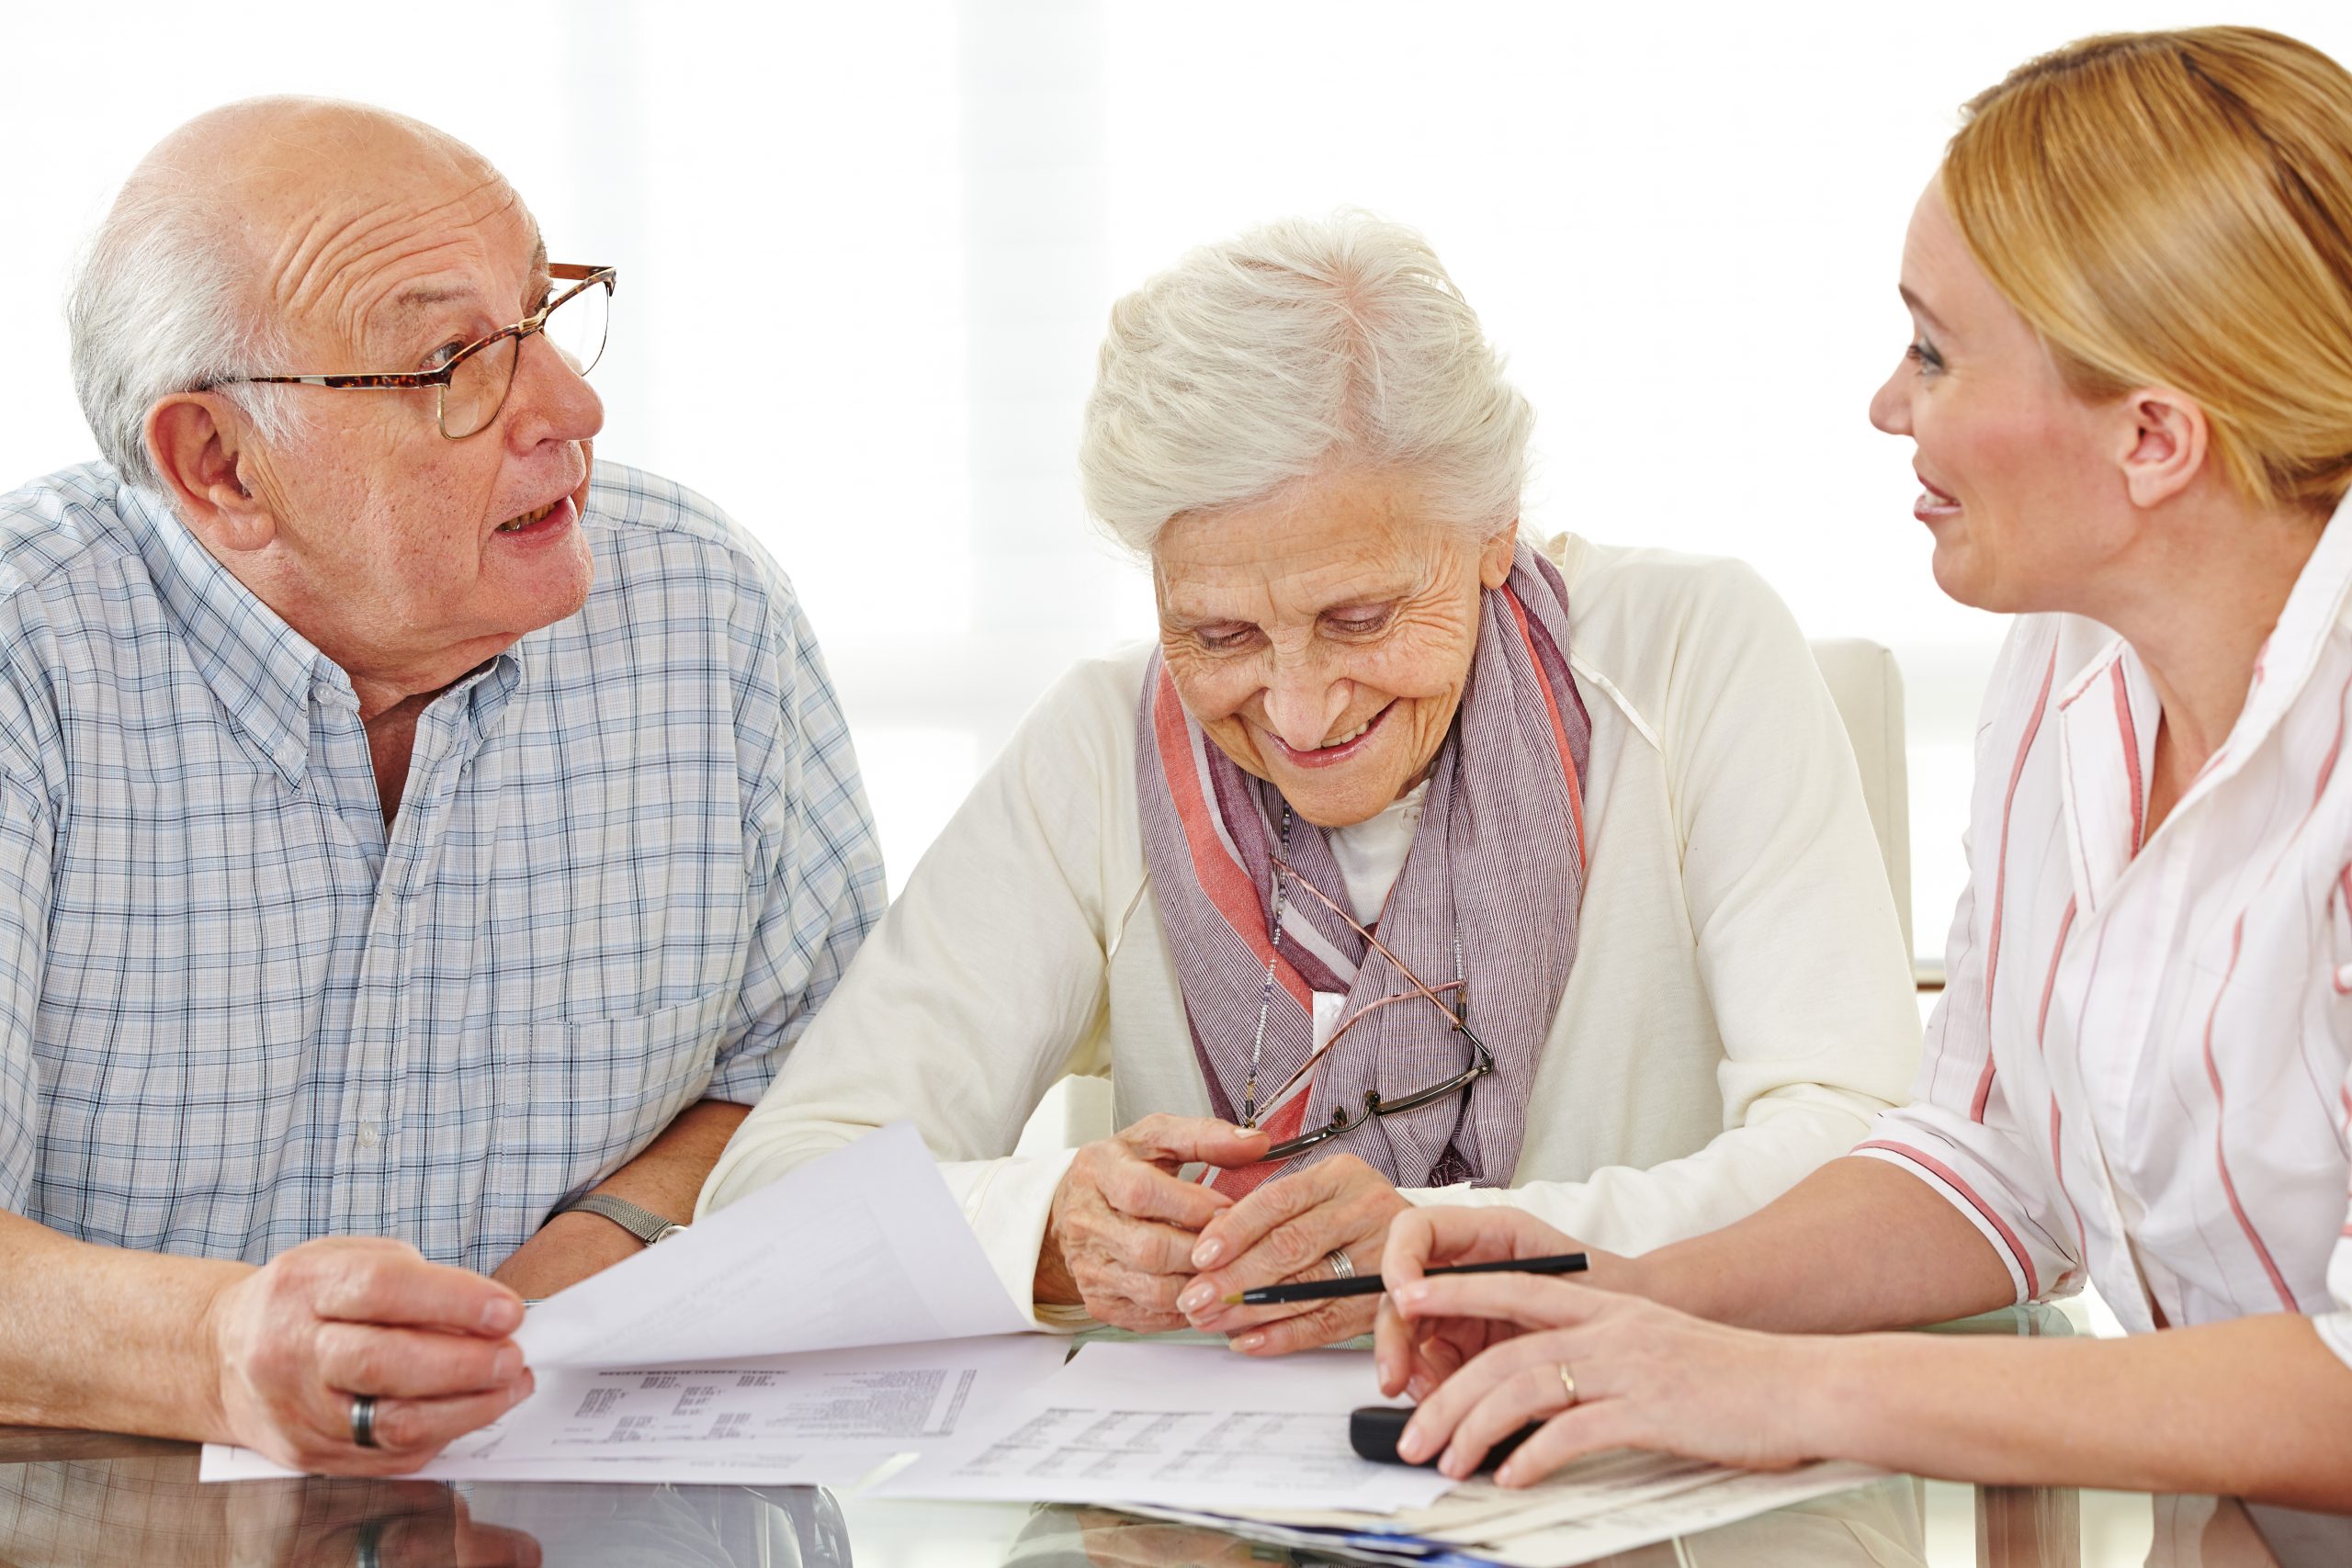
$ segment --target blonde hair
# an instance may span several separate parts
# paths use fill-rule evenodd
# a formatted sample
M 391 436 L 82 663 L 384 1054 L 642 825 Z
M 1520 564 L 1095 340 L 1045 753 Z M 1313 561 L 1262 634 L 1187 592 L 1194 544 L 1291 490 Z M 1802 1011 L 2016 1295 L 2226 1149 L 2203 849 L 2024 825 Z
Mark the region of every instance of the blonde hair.
M 2203 409 L 2224 474 L 2251 500 L 2331 508 L 2352 483 L 2352 75 L 2318 50 L 2277 33 L 2238 26 L 2091 37 L 2030 62 L 1971 102 L 1940 170 L 1941 193 L 1977 262 L 2049 347 L 2071 390 L 2093 401 L 2154 384 L 2177 389 Z
M 1486 538 L 1518 518 L 1533 412 L 1503 376 L 1503 362 L 1428 243 L 1413 230 L 1351 209 L 1327 218 L 1281 220 L 1193 252 L 1114 305 L 1084 419 L 1079 467 L 1088 509 L 1129 550 L 1147 556 L 1171 517 L 1249 502 L 1339 465 L 1409 468 L 1421 478 L 1440 521 Z

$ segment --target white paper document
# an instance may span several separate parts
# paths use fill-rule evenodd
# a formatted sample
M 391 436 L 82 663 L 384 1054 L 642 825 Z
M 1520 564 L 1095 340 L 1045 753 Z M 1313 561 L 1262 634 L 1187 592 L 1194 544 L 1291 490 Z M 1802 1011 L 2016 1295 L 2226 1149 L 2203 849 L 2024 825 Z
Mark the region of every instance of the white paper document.
M 649 1365 L 1023 1332 L 1033 1325 L 999 1280 L 911 1122 L 897 1122 L 865 1136 L 700 1221 L 687 1231 L 564 1292 L 532 1310 L 516 1339 L 536 1373 L 558 1367 Z
M 871 1133 L 695 1225 L 533 1308 L 515 1337 L 537 1380 L 535 1394 L 493 1426 L 458 1440 L 420 1474 L 432 1478 L 720 1480 L 756 1483 L 842 1483 L 863 1475 L 887 1457 L 955 1440 L 964 1427 L 1060 1367 L 1068 1341 L 1037 1334 L 1001 1283 L 910 1122 Z M 209 1481 L 288 1473 L 246 1450 L 208 1445 L 201 1472 Z
M 1884 1474 L 1869 1466 L 1838 1461 L 1816 1463 L 1786 1472 L 1721 1472 L 1707 1483 L 1515 1535 L 1497 1545 L 1470 1548 L 1476 1554 L 1510 1568 L 1563 1568 L 1668 1540 L 1694 1535 L 1800 1503 L 1867 1485 Z
M 472 1458 L 602 1453 L 707 1455 L 728 1448 L 814 1444 L 887 1456 L 952 1439 L 971 1413 L 989 1410 L 1061 1368 L 1067 1342 L 1042 1336 L 1015 1336 L 756 1359 L 714 1368 L 560 1369 L 504 1421 L 496 1438 L 463 1439 L 452 1448 Z
M 1215 1346 L 1106 1343 L 1085 1346 L 1063 1370 L 1016 1397 L 956 1444 L 925 1448 L 922 1459 L 880 1484 L 880 1495 L 910 1497 L 1101 1503 L 1157 1503 L 1174 1506 L 1351 1508 L 1381 1512 L 1429 1504 L 1453 1484 L 1433 1472 L 1365 1461 L 1354 1454 L 1348 1440 L 1348 1413 L 1380 1399 L 1368 1351 L 1315 1351 L 1272 1359 L 1252 1359 Z
M 1618 1450 L 1577 1462 L 1527 1489 L 1509 1491 L 1476 1478 L 1429 1506 L 1384 1516 L 1324 1510 L 1253 1509 L 1245 1513 L 1138 1503 L 1128 1506 L 1154 1517 L 1205 1526 L 1294 1549 L 1412 1564 L 1440 1553 L 1459 1553 L 1510 1568 L 1563 1568 L 1678 1537 L 1690 1536 L 1883 1480 L 1883 1472 L 1843 1462 L 1815 1463 L 1788 1472 L 1757 1473 L 1657 1454 Z
M 899 1454 L 955 1441 L 967 1425 L 1060 1369 L 1068 1342 L 1033 1334 L 659 1368 L 557 1369 L 540 1376 L 535 1394 L 497 1423 L 457 1440 L 417 1474 L 436 1480 L 723 1480 L 752 1484 L 846 1484 Z M 244 1450 L 215 1447 L 206 1449 L 203 1478 L 226 1480 L 289 1473 Z

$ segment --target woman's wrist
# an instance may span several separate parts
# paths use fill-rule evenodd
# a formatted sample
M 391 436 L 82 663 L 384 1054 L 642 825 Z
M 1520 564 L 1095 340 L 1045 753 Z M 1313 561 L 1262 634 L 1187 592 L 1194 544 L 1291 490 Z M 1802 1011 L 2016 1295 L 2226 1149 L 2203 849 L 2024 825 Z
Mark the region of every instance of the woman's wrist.
M 1868 1371 L 1876 1348 L 1876 1337 L 1822 1335 L 1774 1335 L 1749 1330 L 1772 1342 L 1780 1366 L 1775 1402 L 1786 1414 L 1794 1448 L 1811 1458 L 1878 1462 L 1871 1434 L 1877 1425 L 1878 1404 L 1888 1392 Z
M 1652 1298 L 1651 1276 L 1646 1258 L 1612 1254 L 1587 1247 L 1588 1267 L 1578 1282 L 1621 1294 Z

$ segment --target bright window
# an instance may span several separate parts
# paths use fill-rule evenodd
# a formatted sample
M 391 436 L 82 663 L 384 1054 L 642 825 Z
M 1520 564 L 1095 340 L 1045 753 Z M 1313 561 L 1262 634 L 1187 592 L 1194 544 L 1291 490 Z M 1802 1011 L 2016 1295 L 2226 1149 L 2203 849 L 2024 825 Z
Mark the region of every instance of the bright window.
M 412 112 L 470 140 L 514 179 L 560 257 L 619 265 L 613 348 L 595 378 L 610 411 L 601 453 L 661 470 L 717 498 L 771 546 L 802 589 L 863 740 L 896 884 L 1025 707 L 1071 659 L 1150 630 L 1147 583 L 1087 528 L 1076 497 L 1071 446 L 1110 300 L 1186 248 L 1270 215 L 1358 204 L 1422 227 L 1460 279 L 1540 413 L 1533 525 L 1747 558 L 1775 584 L 1811 634 L 1869 636 L 1895 649 L 1908 679 L 1917 940 L 1936 950 L 1958 889 L 1969 735 L 1998 622 L 1946 603 L 1930 581 L 1905 446 L 1869 429 L 1862 409 L 1905 342 L 1893 285 L 1903 224 L 1963 100 L 2025 57 L 2086 32 L 2169 21 L 2141 7 L 2069 0 L 1984 0 L 1967 7 L 1800 7 L 1218 0 L 1167 5 L 901 0 L 831 6 L 480 4 L 427 23 L 315 4 L 24 9 L 7 22 L 12 71 L 0 299 L 13 373 L 0 388 L 0 476 L 11 482 L 90 455 L 66 374 L 57 300 L 72 252 L 141 151 L 186 116 L 248 92 L 306 91 L 364 98 Z M 2239 10 L 2352 60 L 2352 10 L 2322 0 Z

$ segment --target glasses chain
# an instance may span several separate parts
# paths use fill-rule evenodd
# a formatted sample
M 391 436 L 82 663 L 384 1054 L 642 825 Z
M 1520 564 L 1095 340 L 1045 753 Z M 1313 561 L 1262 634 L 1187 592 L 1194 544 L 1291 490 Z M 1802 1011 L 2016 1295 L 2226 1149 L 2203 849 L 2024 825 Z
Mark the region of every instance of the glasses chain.
M 1246 1130 L 1257 1127 L 1256 1101 L 1258 1078 L 1283 931 L 1283 919 L 1287 892 L 1282 870 L 1274 870 L 1274 890 L 1271 928 L 1270 952 L 1253 1039 L 1250 1065 L 1245 1086 L 1244 1114 L 1240 1123 Z M 1466 1013 L 1466 975 L 1458 914 L 1452 923 L 1452 942 L 1455 963 L 1457 1017 Z M 1279 859 L 1285 863 L 1290 861 L 1290 833 L 1294 813 L 1285 801 L 1278 830 Z

